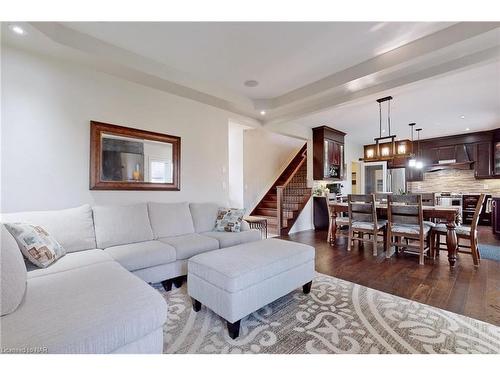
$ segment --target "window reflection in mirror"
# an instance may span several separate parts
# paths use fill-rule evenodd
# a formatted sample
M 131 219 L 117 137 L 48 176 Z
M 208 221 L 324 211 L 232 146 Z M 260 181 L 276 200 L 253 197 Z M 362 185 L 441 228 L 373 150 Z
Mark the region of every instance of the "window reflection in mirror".
M 101 136 L 102 163 L 101 173 L 101 181 L 145 182 L 158 183 L 173 183 L 173 149 L 172 144 L 142 139 L 131 138 L 103 133 Z

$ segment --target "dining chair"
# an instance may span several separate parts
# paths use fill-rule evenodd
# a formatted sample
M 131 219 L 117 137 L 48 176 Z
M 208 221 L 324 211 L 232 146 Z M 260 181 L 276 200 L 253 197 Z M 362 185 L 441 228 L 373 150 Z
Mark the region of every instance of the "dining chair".
M 334 219 L 333 211 L 330 205 L 330 201 L 329 197 L 325 197 L 327 209 L 328 209 L 329 223 L 328 230 L 327 241 L 330 245 L 334 244 L 333 237 L 334 239 L 333 232 L 333 220 L 335 220 L 336 226 L 336 233 L 334 234 L 339 234 L 342 228 L 348 226 L 349 224 L 349 220 L 347 216 L 338 216 Z M 337 197 L 334 201 L 338 201 Z
M 422 193 L 420 194 L 422 197 L 422 206 L 435 206 L 435 193 Z M 424 221 L 424 224 L 426 224 L 432 227 L 433 227 L 436 225 L 435 220 L 431 221 Z
M 373 249 L 373 255 L 377 256 L 378 235 L 382 233 L 383 237 L 384 249 L 386 237 L 385 235 L 386 225 L 386 220 L 378 220 L 377 215 L 374 194 L 366 194 L 362 195 L 358 194 L 350 194 L 348 197 L 348 218 L 349 222 L 348 243 L 347 250 L 350 251 L 353 241 L 357 241 L 361 244 L 368 242 L 372 243 Z M 363 238 L 365 234 L 369 235 L 368 239 Z M 356 233 L 359 237 L 353 237 Z
M 388 200 L 387 217 L 388 215 L 386 250 L 386 257 L 388 258 L 392 255 L 390 250 L 394 245 L 396 254 L 399 254 L 400 248 L 403 252 L 413 249 L 418 251 L 420 265 L 424 265 L 424 258 L 426 250 L 433 251 L 431 231 L 431 226 L 426 224 L 423 219 L 422 198 L 422 194 L 408 194 L 406 195 L 397 195 L 389 196 Z M 404 238 L 405 242 L 401 242 Z
M 422 193 L 422 206 L 435 206 L 435 193 Z
M 466 253 L 472 255 L 474 265 L 478 267 L 481 259 L 480 252 L 478 248 L 478 237 L 477 228 L 480 216 L 485 199 L 485 194 L 481 194 L 476 205 L 473 217 L 470 226 L 459 225 L 455 228 L 457 239 L 459 253 Z M 434 255 L 438 255 L 440 250 L 446 248 L 441 248 L 441 245 L 446 245 L 446 243 L 441 243 L 441 234 L 446 238 L 447 232 L 446 224 L 437 224 L 433 230 L 434 242 L 435 244 Z M 465 244 L 460 244 L 460 240 L 469 240 L 469 245 Z M 469 251 L 464 251 L 460 248 L 466 248 L 471 250 Z
M 379 203 L 387 203 L 388 194 L 389 195 L 393 193 L 375 193 L 375 201 Z

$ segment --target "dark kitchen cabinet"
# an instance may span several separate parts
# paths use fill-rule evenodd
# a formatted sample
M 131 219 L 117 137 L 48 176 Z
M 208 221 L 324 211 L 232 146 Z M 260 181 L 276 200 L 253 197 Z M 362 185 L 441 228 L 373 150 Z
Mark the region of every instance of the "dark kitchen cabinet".
M 408 182 L 410 182 L 423 181 L 423 177 L 424 171 L 425 170 L 407 166 L 405 170 L 406 180 Z
M 493 174 L 498 177 L 500 177 L 500 142 L 495 142 L 493 146 L 493 167 L 492 165 L 493 170 Z
M 329 221 L 329 214 L 327 204 L 327 200 L 325 197 L 321 197 L 313 196 L 313 214 L 314 226 L 316 230 L 323 229 L 328 229 Z
M 465 224 L 470 225 L 474 216 L 476 207 L 479 200 L 480 194 L 464 194 L 462 199 L 462 222 Z M 479 225 L 491 225 L 491 213 L 487 209 L 488 201 L 492 195 L 486 194 L 484 203 L 483 203 L 481 211 L 479 218 Z
M 493 168 L 492 167 L 492 162 L 493 158 L 492 153 L 492 146 L 491 142 L 485 142 L 476 144 L 475 164 L 474 169 L 474 175 L 476 179 L 483 179 L 492 177 Z
M 492 231 L 494 235 L 497 239 L 500 239 L 500 197 L 496 197 L 492 199 L 492 211 L 491 215 L 492 225 Z
M 344 139 L 345 133 L 339 131 L 325 126 L 313 128 L 313 180 L 322 180 L 339 181 L 345 179 L 345 168 L 344 164 L 345 160 L 344 149 Z
M 420 156 L 424 163 L 423 171 L 412 168 L 406 168 L 407 181 L 422 181 L 424 171 L 428 176 L 428 173 L 449 169 L 474 170 L 474 175 L 476 179 L 500 178 L 500 127 L 499 129 L 435 138 L 420 140 Z M 412 150 L 417 154 L 417 146 Z
M 444 161 L 448 160 L 452 161 L 456 161 L 456 150 L 457 146 L 456 145 L 453 145 L 449 146 L 441 147 L 439 148 L 438 159 L 440 161 Z
M 422 152 L 423 155 L 426 161 L 426 164 L 429 165 L 437 164 L 439 160 L 439 148 L 435 148 L 437 147 L 433 148 L 429 148 L 428 150 L 424 149 Z

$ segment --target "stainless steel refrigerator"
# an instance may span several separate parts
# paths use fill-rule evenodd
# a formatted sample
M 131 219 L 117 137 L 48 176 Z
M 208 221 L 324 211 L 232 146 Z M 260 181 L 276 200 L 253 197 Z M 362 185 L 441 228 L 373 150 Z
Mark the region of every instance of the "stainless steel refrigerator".
M 361 163 L 361 191 L 366 194 L 389 192 L 396 194 L 403 192 L 406 192 L 405 168 L 401 168 L 391 169 L 387 168 L 387 161 L 381 162 L 365 162 Z

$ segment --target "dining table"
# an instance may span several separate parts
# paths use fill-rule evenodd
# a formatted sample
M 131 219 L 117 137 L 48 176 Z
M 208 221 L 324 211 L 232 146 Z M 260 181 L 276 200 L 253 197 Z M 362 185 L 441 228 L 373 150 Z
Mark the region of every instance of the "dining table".
M 424 220 L 438 220 L 446 223 L 447 230 L 446 239 L 448 254 L 448 260 L 451 267 L 455 266 L 457 258 L 458 242 L 457 240 L 456 229 L 457 224 L 460 220 L 460 207 L 454 206 L 422 206 Z M 332 217 L 332 241 L 336 242 L 336 232 L 337 228 L 336 219 L 339 214 L 348 212 L 348 203 L 344 202 L 330 202 L 329 204 Z M 376 203 L 377 216 L 383 217 L 387 217 L 387 203 Z

